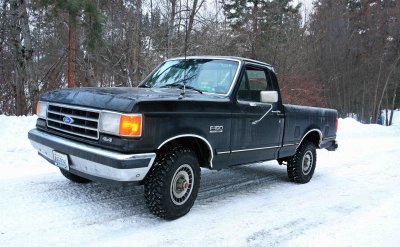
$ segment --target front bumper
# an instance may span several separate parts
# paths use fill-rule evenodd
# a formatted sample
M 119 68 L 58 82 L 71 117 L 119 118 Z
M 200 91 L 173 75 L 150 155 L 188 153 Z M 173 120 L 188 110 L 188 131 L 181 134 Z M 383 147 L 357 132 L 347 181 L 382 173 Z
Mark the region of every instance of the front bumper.
M 41 131 L 37 129 L 33 129 L 27 134 L 34 148 L 48 161 L 53 164 L 53 150 L 68 155 L 68 160 L 70 167 L 69 172 L 79 176 L 87 178 L 91 180 L 103 182 L 138 182 L 144 179 L 153 164 L 156 154 L 154 153 L 130 154 L 125 154 L 107 150 L 78 142 Z

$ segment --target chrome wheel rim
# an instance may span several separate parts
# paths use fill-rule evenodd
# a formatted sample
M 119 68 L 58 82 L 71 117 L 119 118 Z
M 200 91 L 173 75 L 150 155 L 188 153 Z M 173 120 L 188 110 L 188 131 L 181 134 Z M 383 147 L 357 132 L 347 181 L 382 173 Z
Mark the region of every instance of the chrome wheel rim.
M 304 175 L 308 175 L 311 171 L 313 164 L 313 155 L 311 151 L 308 151 L 304 154 L 302 162 L 302 171 Z
M 190 196 L 193 189 L 194 183 L 193 169 L 188 165 L 186 164 L 182 164 L 176 171 L 173 176 L 170 187 L 170 195 L 172 202 L 176 205 L 181 205 L 185 203 L 188 199 Z

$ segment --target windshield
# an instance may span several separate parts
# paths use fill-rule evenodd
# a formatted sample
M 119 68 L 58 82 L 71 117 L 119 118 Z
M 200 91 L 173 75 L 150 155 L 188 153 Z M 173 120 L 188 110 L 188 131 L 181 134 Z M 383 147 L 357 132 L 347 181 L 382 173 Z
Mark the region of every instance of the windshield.
M 183 83 L 189 89 L 200 90 L 198 91 L 213 93 L 226 94 L 230 88 L 239 65 L 239 63 L 235 61 L 225 60 L 201 59 L 189 59 L 185 60 L 171 60 L 165 62 L 141 83 L 140 87 L 156 88 L 167 87 L 183 87 Z

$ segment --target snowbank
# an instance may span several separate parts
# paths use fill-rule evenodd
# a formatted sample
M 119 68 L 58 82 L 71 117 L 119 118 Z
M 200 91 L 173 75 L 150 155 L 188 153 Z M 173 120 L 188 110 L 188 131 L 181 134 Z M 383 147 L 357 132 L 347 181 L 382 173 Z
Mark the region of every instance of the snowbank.
M 354 119 L 350 118 L 343 119 L 339 119 L 338 138 L 344 139 L 355 138 L 359 138 L 368 137 L 366 138 L 375 137 L 379 137 L 389 135 L 389 136 L 394 132 L 398 133 L 399 128 L 400 124 L 400 112 L 394 115 L 393 126 L 387 126 L 375 124 L 363 124 L 358 122 Z
M 36 151 L 32 147 L 27 137 L 27 134 L 29 130 L 35 127 L 37 116 L 20 116 L 22 117 L 0 115 L 0 137 L 3 141 L 3 143 L 0 147 L 0 165 L 2 169 L 0 177 L 1 179 L 27 176 L 31 176 L 36 174 L 43 173 L 54 172 L 56 168 L 44 164 L 43 159 L 38 156 Z
M 396 110 L 394 113 L 393 118 L 393 125 L 395 126 L 399 126 L 400 124 L 400 110 Z

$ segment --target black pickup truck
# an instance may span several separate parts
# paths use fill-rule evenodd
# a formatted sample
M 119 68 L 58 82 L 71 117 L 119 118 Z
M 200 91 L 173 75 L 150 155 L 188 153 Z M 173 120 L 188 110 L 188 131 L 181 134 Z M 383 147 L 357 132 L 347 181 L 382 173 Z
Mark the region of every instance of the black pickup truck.
M 152 213 L 166 219 L 175 219 L 188 213 L 196 198 L 199 189 L 201 168 L 217 170 L 237 165 L 273 160 L 286 165 L 289 181 L 306 184 L 312 177 L 316 166 L 316 149 L 336 150 L 337 110 L 287 105 L 282 104 L 278 83 L 272 66 L 263 62 L 237 57 L 200 56 L 170 59 L 161 64 L 136 88 L 83 88 L 63 89 L 47 92 L 41 96 L 37 106 L 37 126 L 27 134 L 33 146 L 43 158 L 60 168 L 62 174 L 71 181 L 83 183 L 95 181 L 119 184 L 130 183 L 143 185 L 146 204 Z

